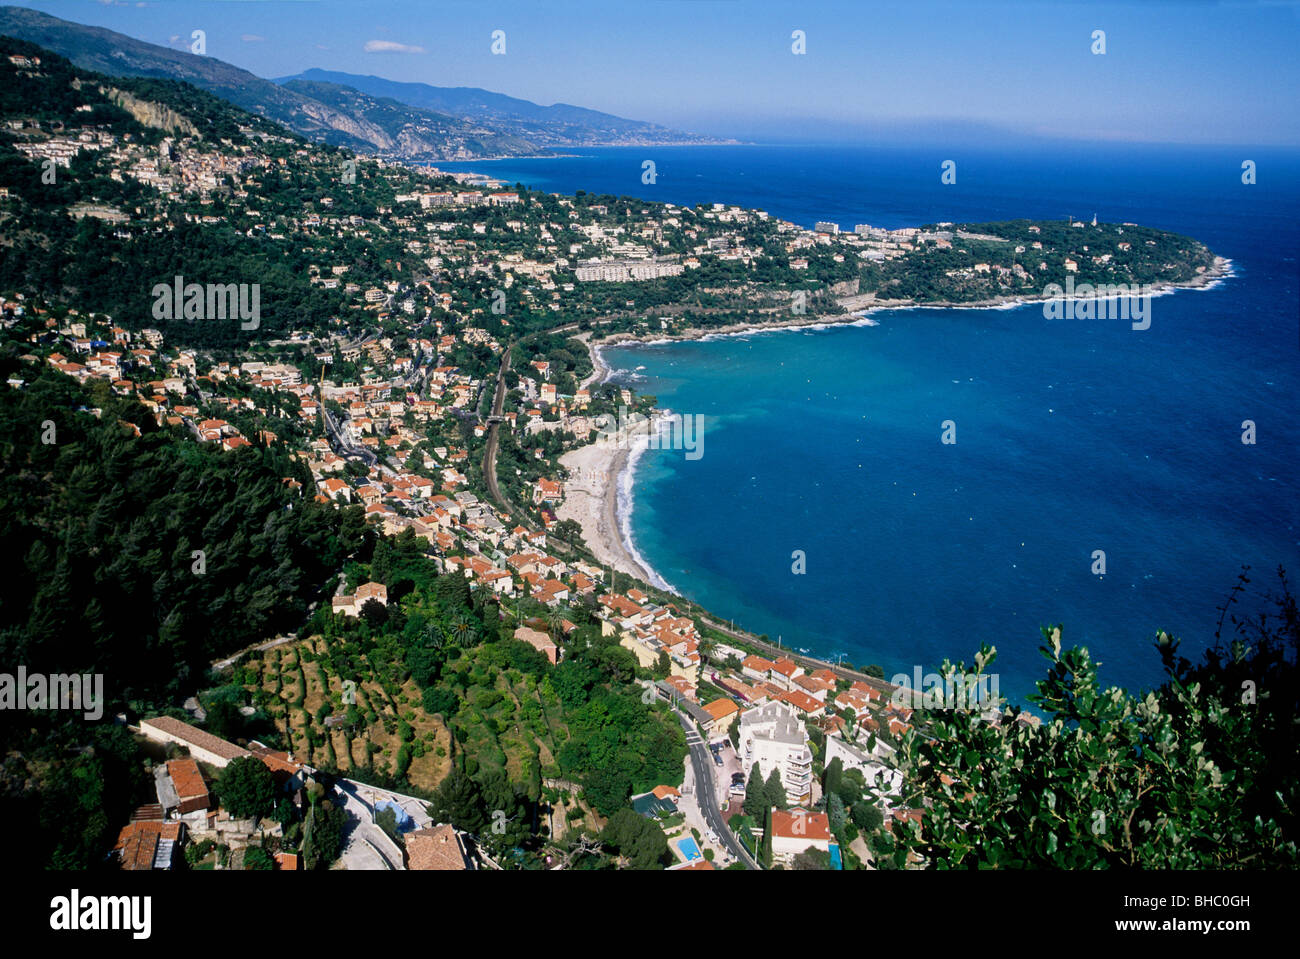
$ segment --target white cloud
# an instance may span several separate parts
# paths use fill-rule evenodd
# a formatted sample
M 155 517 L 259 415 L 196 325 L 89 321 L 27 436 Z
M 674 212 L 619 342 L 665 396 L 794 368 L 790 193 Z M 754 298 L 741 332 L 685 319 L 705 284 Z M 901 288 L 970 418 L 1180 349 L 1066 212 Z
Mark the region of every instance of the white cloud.
M 371 40 L 365 44 L 364 49 L 366 53 L 386 52 L 416 54 L 422 54 L 427 51 L 421 46 L 404 44 L 391 41 L 377 40 Z

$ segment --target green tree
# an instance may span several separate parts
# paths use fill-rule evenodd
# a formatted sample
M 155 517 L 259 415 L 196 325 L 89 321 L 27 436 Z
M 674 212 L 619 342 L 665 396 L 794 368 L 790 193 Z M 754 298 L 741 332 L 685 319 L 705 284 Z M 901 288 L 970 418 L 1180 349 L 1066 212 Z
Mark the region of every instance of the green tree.
M 481 773 L 478 780 L 482 805 L 488 818 L 481 837 L 497 850 L 508 850 L 524 844 L 530 835 L 530 822 L 529 809 L 521 790 L 511 782 L 504 770 L 493 768 Z
M 612 816 L 626 803 L 631 793 L 631 781 L 629 776 L 620 769 L 613 769 L 606 767 L 599 767 L 591 771 L 584 782 L 584 795 L 598 813 L 605 816 Z
M 770 803 L 765 782 L 762 777 L 759 764 L 755 761 L 751 768 L 747 782 L 745 796 L 742 807 L 745 814 L 760 820 L 764 812 L 770 808 Z
M 869 835 L 875 832 L 883 823 L 884 819 L 883 814 L 879 808 L 870 802 L 864 800 L 853 804 L 850 813 L 853 823 L 864 833 Z
M 347 818 L 346 812 L 327 799 L 312 803 L 305 822 L 303 843 L 304 865 L 307 870 L 325 869 L 337 859 L 342 850 L 343 836 Z
M 671 661 L 667 652 L 661 650 L 657 659 L 656 664 L 653 670 L 653 677 L 657 680 L 666 679 L 671 673 Z
M 791 869 L 802 871 L 830 870 L 830 859 L 829 852 L 815 847 L 810 847 L 792 857 Z
M 275 809 L 276 787 L 271 771 L 261 759 L 253 756 L 240 756 L 230 761 L 221 774 L 216 786 L 217 795 L 221 805 L 233 817 L 239 819 L 258 819 L 270 816 Z
M 765 784 L 765 792 L 768 800 L 768 804 L 784 811 L 788 806 L 788 801 L 785 789 L 778 768 L 773 768 Z
M 627 861 L 629 867 L 635 869 L 651 869 L 660 868 L 672 859 L 666 837 L 657 824 L 626 807 L 616 811 L 610 818 L 600 836 L 601 841 L 618 851 Z
M 275 866 L 273 858 L 266 850 L 259 846 L 250 846 L 245 849 L 243 862 L 245 870 L 273 870 Z
M 454 691 L 443 687 L 431 687 L 424 690 L 422 700 L 424 710 L 431 714 L 440 714 L 447 718 L 453 717 L 459 706 L 459 701 Z
M 839 835 L 844 826 L 846 819 L 845 805 L 839 795 L 835 793 L 830 793 L 827 800 L 827 811 L 830 830 L 834 834 Z
M 823 774 L 823 792 L 828 795 L 838 793 L 843 773 L 843 764 L 841 758 L 837 756 L 825 767 Z
M 390 806 L 386 806 L 375 813 L 375 824 L 396 842 L 400 841 L 400 834 L 398 828 L 396 810 Z
M 360 615 L 373 630 L 380 630 L 389 618 L 389 610 L 388 606 L 371 597 L 361 606 Z
M 770 808 L 764 811 L 763 820 L 763 840 L 760 852 L 760 863 L 764 869 L 771 869 L 773 858 L 773 839 L 772 835 L 773 823 L 772 811 Z
M 436 822 L 450 823 L 460 830 L 478 835 L 485 824 L 486 818 L 478 785 L 468 774 L 454 767 L 450 774 L 439 784 L 430 807 L 430 814 Z

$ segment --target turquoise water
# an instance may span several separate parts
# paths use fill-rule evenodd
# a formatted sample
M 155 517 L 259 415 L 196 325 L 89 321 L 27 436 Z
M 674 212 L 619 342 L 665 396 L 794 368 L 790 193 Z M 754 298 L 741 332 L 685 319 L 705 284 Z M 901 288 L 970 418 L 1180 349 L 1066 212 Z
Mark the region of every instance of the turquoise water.
M 809 226 L 815 219 L 894 226 L 1015 217 L 1097 216 L 1186 232 L 1233 260 L 1235 275 L 1216 288 L 1155 298 L 1150 330 L 1134 331 L 1122 320 L 1045 320 L 1040 306 L 1006 310 L 920 310 L 877 313 L 878 326 L 770 333 L 606 350 L 605 359 L 665 407 L 705 415 L 704 457 L 688 461 L 680 451 L 649 451 L 635 474 L 631 527 L 636 548 L 666 581 L 723 617 L 821 656 L 882 665 L 889 675 L 971 656 L 982 641 L 998 646 L 1001 692 L 1020 699 L 1043 674 L 1039 625 L 1062 623 L 1066 643 L 1084 643 L 1103 664 L 1102 681 L 1140 687 L 1162 678 L 1150 639 L 1159 628 L 1181 635 L 1188 656 L 1212 642 L 1218 611 L 1243 563 L 1262 586 L 1278 564 L 1300 569 L 1300 489 L 1294 473 L 1300 434 L 1300 288 L 1297 272 L 1300 160 L 1295 153 L 1076 145 L 959 157 L 959 186 L 940 186 L 937 157 L 904 148 L 693 148 L 659 154 L 659 184 L 644 187 L 629 172 L 644 150 L 585 151 L 585 158 L 477 167 L 552 190 L 617 191 L 679 202 L 718 201 L 758 207 Z M 1260 162 L 1260 183 L 1245 188 L 1238 177 L 1243 156 Z M 957 444 L 940 444 L 941 421 L 957 422 Z M 1241 422 L 1256 421 L 1258 444 L 1241 444 Z M 1090 572 L 1097 549 L 1106 551 L 1107 575 Z M 806 574 L 792 573 L 796 549 L 806 555 Z

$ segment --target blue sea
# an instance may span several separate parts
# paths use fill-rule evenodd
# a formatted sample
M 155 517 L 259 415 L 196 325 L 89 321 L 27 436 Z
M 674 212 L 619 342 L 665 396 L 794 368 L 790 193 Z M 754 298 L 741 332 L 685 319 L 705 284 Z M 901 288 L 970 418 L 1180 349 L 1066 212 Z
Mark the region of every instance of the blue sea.
M 1252 589 L 1273 587 L 1278 564 L 1300 572 L 1300 484 L 1296 476 L 1300 375 L 1300 153 L 1274 150 L 1071 143 L 1024 145 L 952 152 L 904 147 L 784 146 L 582 149 L 579 157 L 449 165 L 556 192 L 616 193 L 680 203 L 736 203 L 809 226 L 820 220 L 888 227 L 1029 217 L 1130 221 L 1189 234 L 1233 261 L 1234 276 L 1209 289 L 1153 298 L 1150 329 L 1135 332 L 1127 320 L 1048 320 L 1039 305 L 999 310 L 905 310 L 874 313 L 877 325 L 782 331 L 606 349 L 604 357 L 624 379 L 674 411 L 705 416 L 703 456 L 689 461 L 681 451 L 650 451 L 640 459 L 632 485 L 630 529 L 635 548 L 664 581 L 726 619 L 820 656 L 881 665 L 888 675 L 970 658 L 983 642 L 997 647 L 1001 692 L 1021 702 L 1044 673 L 1039 627 L 1061 623 L 1065 644 L 1084 644 L 1102 664 L 1102 683 L 1147 688 L 1163 680 L 1152 637 L 1161 628 L 1181 637 L 1189 659 L 1212 643 L 1219 611 L 1243 564 L 1251 566 Z M 939 182 L 945 159 L 957 161 L 957 184 Z M 1257 164 L 1257 184 L 1241 183 L 1242 161 Z M 641 183 L 643 160 L 656 160 L 656 183 Z M 944 420 L 956 423 L 956 444 L 939 442 Z M 1241 443 L 1243 420 L 1256 423 L 1256 445 Z M 1105 551 L 1106 573 L 1094 575 L 1095 550 Z M 807 572 L 795 574 L 796 550 Z

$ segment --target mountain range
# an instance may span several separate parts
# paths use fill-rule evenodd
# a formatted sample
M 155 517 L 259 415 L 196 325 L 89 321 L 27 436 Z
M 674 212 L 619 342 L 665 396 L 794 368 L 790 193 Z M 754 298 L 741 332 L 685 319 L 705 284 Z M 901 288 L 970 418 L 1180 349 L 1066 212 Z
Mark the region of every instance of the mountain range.
M 474 87 L 440 87 L 423 83 L 394 81 L 374 76 L 312 69 L 290 77 L 278 78 L 276 82 L 301 91 L 303 83 L 337 85 L 420 109 L 474 120 L 500 132 L 520 137 L 542 146 L 647 145 L 651 144 L 719 142 L 712 139 L 573 105 L 559 103 L 549 106 Z
M 552 147 L 720 142 L 713 139 L 565 104 L 546 106 L 476 88 L 443 87 L 314 69 L 273 82 L 213 57 L 145 42 L 105 28 L 71 22 L 25 7 L 0 6 L 0 33 L 31 42 L 65 56 L 79 67 L 112 76 L 157 77 L 187 82 L 253 113 L 268 118 L 309 139 L 385 157 L 423 162 L 548 154 Z

